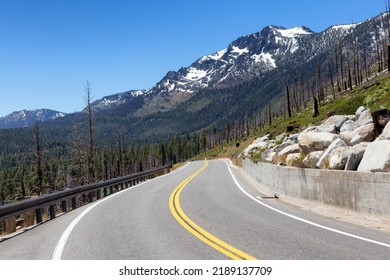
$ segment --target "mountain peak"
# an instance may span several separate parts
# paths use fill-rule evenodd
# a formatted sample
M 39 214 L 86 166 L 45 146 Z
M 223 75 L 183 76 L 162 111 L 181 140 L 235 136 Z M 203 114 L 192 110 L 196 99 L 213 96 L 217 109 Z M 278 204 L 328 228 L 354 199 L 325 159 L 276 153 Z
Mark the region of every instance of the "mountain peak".
M 34 122 L 39 121 L 43 122 L 45 121 L 63 117 L 67 114 L 60 112 L 48 109 L 32 109 L 34 110 L 24 109 L 26 110 L 16 111 L 6 116 L 0 118 L 0 129 L 7 128 L 26 127 L 31 126 Z

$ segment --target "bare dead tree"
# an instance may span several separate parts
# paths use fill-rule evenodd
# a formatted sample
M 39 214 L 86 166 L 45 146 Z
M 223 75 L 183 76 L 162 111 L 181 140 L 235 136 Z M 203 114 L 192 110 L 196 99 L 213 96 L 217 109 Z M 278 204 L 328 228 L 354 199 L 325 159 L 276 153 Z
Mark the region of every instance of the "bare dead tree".
M 313 97 L 313 118 L 317 117 L 318 115 L 319 117 L 319 106 L 317 98 L 314 95 Z
M 336 98 L 336 95 L 334 87 L 333 75 L 332 70 L 330 63 L 328 63 L 328 68 L 330 81 L 332 93 L 333 100 L 337 99 Z
M 286 87 L 287 103 L 288 117 L 291 118 L 292 114 L 291 110 L 290 97 L 289 88 L 287 85 Z
M 71 169 L 72 177 L 72 185 L 82 185 L 86 182 L 85 175 L 85 154 L 81 136 L 81 124 L 78 118 L 76 118 L 73 125 L 73 156 Z
M 95 177 L 94 158 L 94 150 L 93 129 L 93 119 L 91 101 L 91 88 L 89 83 L 87 80 L 86 84 L 85 93 L 86 93 L 85 100 L 88 118 L 89 136 L 89 144 L 88 165 L 88 179 L 89 183 L 91 183 L 95 181 Z

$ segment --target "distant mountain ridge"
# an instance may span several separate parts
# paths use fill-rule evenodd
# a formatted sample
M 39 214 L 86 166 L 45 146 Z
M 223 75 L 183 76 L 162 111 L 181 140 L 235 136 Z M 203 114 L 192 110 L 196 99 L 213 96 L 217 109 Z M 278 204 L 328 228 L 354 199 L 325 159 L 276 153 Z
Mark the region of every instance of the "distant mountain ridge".
M 43 122 L 63 117 L 68 114 L 48 109 L 35 109 L 33 110 L 26 110 L 16 111 L 6 116 L 0 118 L 0 129 L 11 128 L 18 128 L 27 127 L 33 125 L 36 121 Z
M 347 61 L 347 57 L 352 57 L 354 50 L 351 42 L 356 38 L 360 66 L 364 63 L 371 65 L 376 61 L 377 47 L 386 35 L 385 13 L 374 18 L 355 24 L 334 25 L 321 32 L 314 32 L 305 26 L 289 28 L 274 25 L 270 25 L 255 33 L 239 37 L 224 49 L 201 57 L 191 64 L 176 71 L 169 71 L 153 88 L 145 90 L 134 90 L 107 96 L 93 102 L 92 106 L 96 113 L 96 120 L 104 124 L 100 126 L 105 132 L 101 134 L 108 135 L 120 126 L 125 127 L 129 136 L 142 140 L 144 135 L 151 136 L 176 133 L 188 133 L 213 124 L 221 125 L 241 118 L 246 114 L 250 114 L 260 111 L 270 100 L 284 97 L 285 86 L 294 84 L 298 79 L 305 80 L 305 85 L 312 94 L 317 91 L 316 84 L 318 65 L 322 67 L 322 78 L 329 80 L 329 71 L 335 75 L 337 64 L 335 60 L 335 48 L 342 46 L 343 65 L 345 74 L 349 62 L 351 65 L 357 61 Z M 16 122 L 17 115 L 13 116 L 15 128 L 18 124 L 26 127 L 26 122 Z M 366 61 L 362 60 L 363 53 L 369 54 Z M 67 123 L 62 119 L 61 125 Z

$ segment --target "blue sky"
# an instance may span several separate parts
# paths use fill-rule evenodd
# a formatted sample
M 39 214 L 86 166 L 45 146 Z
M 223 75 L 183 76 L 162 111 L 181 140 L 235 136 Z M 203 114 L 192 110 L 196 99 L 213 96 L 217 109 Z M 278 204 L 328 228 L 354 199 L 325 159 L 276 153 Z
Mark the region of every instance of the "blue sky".
M 272 24 L 286 27 L 307 26 L 317 33 L 334 24 L 347 24 L 364 20 L 377 15 L 385 10 L 385 0 L 327 0 L 321 1 L 297 0 L 293 1 L 229 0 L 168 0 L 164 1 L 144 0 L 140 1 L 130 0 L 0 0 L 0 117 L 17 110 L 47 108 L 69 113 L 82 110 L 84 103 L 83 99 L 86 80 L 91 84 L 93 99 L 133 89 L 145 89 L 153 87 L 168 71 L 178 69 L 189 65 L 201 56 L 221 50 L 238 37 L 259 31 L 264 27 Z

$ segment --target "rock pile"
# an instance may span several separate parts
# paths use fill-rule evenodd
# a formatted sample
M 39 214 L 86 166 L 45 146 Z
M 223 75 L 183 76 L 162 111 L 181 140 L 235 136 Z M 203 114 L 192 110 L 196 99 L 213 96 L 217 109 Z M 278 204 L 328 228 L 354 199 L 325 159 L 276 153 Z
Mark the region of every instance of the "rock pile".
M 367 109 L 362 106 L 358 108 L 355 115 L 334 115 L 325 120 L 321 125 L 310 127 L 297 134 L 289 135 L 284 133 L 271 140 L 269 135 L 257 139 L 242 153 L 248 157 L 257 154 L 261 154 L 260 157 L 262 161 L 283 165 L 306 168 L 312 168 L 382 172 L 390 172 L 390 110 L 384 109 L 372 113 Z

